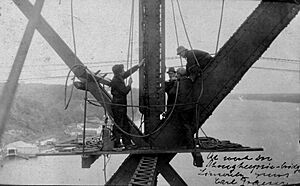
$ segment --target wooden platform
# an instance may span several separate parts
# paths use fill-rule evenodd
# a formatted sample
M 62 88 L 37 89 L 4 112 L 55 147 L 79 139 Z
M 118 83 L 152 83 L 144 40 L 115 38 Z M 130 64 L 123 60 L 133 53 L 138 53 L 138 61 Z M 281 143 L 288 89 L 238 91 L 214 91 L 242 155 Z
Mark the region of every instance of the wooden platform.
M 154 149 L 146 148 L 130 150 L 118 150 L 120 151 L 113 150 L 109 151 L 95 150 L 85 150 L 85 155 L 91 155 L 100 156 L 104 154 L 163 154 L 182 153 L 201 152 L 205 153 L 214 152 L 237 152 L 258 151 L 263 151 L 263 148 L 257 148 L 243 147 L 241 148 L 233 148 L 213 149 L 202 149 L 198 148 L 194 149 Z M 75 155 L 83 155 L 83 151 L 75 151 L 71 152 L 67 152 L 47 153 L 39 153 L 35 155 L 39 156 L 54 156 Z

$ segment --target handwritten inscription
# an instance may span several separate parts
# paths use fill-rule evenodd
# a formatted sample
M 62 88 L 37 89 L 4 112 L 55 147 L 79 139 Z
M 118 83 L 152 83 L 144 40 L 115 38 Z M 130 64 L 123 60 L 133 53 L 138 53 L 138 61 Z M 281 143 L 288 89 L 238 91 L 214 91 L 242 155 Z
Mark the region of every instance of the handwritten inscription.
M 239 186 L 250 185 L 262 186 L 269 185 L 283 185 L 288 184 L 288 179 L 293 175 L 300 175 L 300 166 L 299 164 L 284 162 L 280 164 L 273 163 L 273 157 L 259 155 L 252 157 L 248 155 L 242 156 L 244 157 L 228 156 L 221 157 L 216 154 L 211 153 L 207 155 L 207 163 L 199 171 L 198 175 L 208 177 L 214 177 L 214 185 L 241 185 Z

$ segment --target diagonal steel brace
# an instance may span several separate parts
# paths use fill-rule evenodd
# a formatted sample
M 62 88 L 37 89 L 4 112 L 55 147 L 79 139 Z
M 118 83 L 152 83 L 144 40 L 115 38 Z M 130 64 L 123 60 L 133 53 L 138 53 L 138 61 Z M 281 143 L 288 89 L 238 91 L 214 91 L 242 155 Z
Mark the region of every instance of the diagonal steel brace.
M 39 32 L 66 64 L 74 73 L 78 78 L 82 79 L 86 79 L 86 73 L 87 73 L 83 64 L 80 60 L 62 39 L 41 15 L 39 15 L 39 24 L 35 27 Z M 101 93 L 94 82 L 90 82 L 88 88 L 92 95 L 101 103 L 103 107 L 106 107 L 109 115 L 112 116 L 112 113 L 110 107 L 111 99 L 109 94 L 100 85 Z M 34 18 L 33 11 L 33 5 L 27 0 L 13 0 L 13 1 L 26 17 L 30 20 Z M 134 142 L 139 145 L 148 146 L 146 142 L 141 138 L 133 138 Z M 131 123 L 132 128 L 131 132 L 135 134 L 141 134 L 138 128 L 134 125 L 132 121 L 128 121 Z M 74 64 L 78 66 L 78 68 L 74 68 Z M 106 102 L 108 104 L 102 104 Z M 74 63 L 76 60 L 76 64 Z
M 41 11 L 44 4 L 44 0 L 38 0 L 37 2 L 36 0 L 34 7 L 32 7 L 32 19 L 30 19 L 27 25 L 20 45 L 15 58 L 11 71 L 9 75 L 8 80 L 3 89 L 3 92 L 1 96 L 0 103 L 1 107 L 0 108 L 0 143 L 1 141 L 1 136 L 5 129 L 5 126 L 14 97 L 16 92 L 17 86 L 18 81 L 25 61 L 35 30 L 39 22 L 39 16 Z

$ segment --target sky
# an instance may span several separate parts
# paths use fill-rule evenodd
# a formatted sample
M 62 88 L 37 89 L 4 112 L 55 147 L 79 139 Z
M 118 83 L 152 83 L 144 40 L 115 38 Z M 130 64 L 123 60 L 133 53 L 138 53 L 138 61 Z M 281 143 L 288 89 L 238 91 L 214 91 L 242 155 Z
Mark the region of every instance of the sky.
M 97 0 L 73 0 L 74 31 L 77 56 L 91 71 L 111 72 L 112 65 L 122 62 L 125 66 L 128 53 L 129 27 L 131 8 L 131 1 L 114 0 L 110 1 Z M 299 40 L 300 18 L 299 14 L 273 43 L 260 60 L 255 63 L 234 89 L 233 93 L 297 93 L 300 89 L 300 51 Z M 211 1 L 207 0 L 181 0 L 181 9 L 187 30 L 188 36 L 191 41 L 193 48 L 205 50 L 210 53 L 215 53 L 217 33 L 219 28 L 222 0 Z M 69 69 L 39 33 L 35 32 L 19 82 L 28 83 L 64 84 Z M 0 1 L 0 73 L 0 82 L 6 81 L 15 57 L 28 20 L 11 0 Z M 42 15 L 73 51 L 74 50 L 72 32 L 70 0 L 52 0 L 46 1 L 42 10 Z M 226 0 L 224 8 L 224 15 L 220 35 L 219 46 L 221 47 L 257 6 L 259 1 Z M 166 1 L 166 66 L 180 66 L 180 61 L 176 56 L 176 41 L 174 25 L 170 1 Z M 136 2 L 134 12 L 133 66 L 137 64 L 138 54 L 138 6 Z M 178 38 L 181 45 L 188 46 L 187 38 L 184 32 L 178 11 L 175 6 L 175 13 L 178 30 Z M 133 76 L 133 87 L 138 87 L 138 78 L 137 73 Z M 111 73 L 107 76 L 111 78 Z

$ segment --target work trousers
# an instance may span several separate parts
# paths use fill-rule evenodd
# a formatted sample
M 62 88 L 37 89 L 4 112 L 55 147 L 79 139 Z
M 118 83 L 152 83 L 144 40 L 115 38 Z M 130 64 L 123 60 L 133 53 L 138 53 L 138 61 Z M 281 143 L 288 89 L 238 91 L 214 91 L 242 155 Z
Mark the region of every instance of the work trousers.
M 111 107 L 115 124 L 119 126 L 120 128 L 128 133 L 130 133 L 130 125 L 127 116 L 127 107 L 125 106 L 120 106 L 112 105 Z M 131 140 L 129 136 L 125 134 L 120 130 L 119 130 L 117 126 L 114 125 L 113 128 L 113 132 L 115 139 L 115 146 L 121 145 L 120 144 L 120 138 L 122 138 L 122 141 L 125 146 L 129 145 L 131 144 Z
M 195 122 L 195 109 L 191 109 L 183 111 L 177 112 L 175 113 L 179 115 L 178 116 L 179 121 L 182 125 L 183 130 L 185 137 L 183 140 L 184 145 L 185 145 L 190 148 L 193 148 L 194 146 L 194 140 Z

